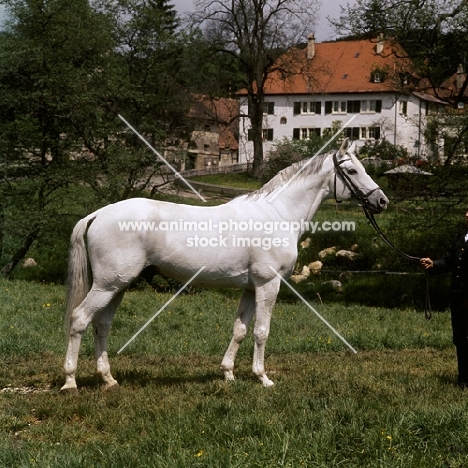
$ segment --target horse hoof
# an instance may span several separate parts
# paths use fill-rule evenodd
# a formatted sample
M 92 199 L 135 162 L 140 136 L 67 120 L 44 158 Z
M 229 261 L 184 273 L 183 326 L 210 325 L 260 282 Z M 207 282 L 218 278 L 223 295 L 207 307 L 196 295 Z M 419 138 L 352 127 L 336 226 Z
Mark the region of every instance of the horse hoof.
M 269 379 L 265 376 L 266 377 L 261 378 L 262 383 L 265 388 L 266 388 L 274 386 L 274 382 Z
M 233 371 L 224 371 L 224 379 L 226 382 L 230 381 L 234 381 L 235 379 Z

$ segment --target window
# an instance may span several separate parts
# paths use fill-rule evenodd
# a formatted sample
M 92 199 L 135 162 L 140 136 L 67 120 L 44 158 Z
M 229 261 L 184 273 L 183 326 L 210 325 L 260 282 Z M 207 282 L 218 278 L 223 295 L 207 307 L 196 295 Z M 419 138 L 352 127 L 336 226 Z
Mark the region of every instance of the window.
M 348 113 L 360 113 L 362 108 L 361 107 L 361 101 L 357 100 L 353 101 L 348 101 L 347 103 L 347 107 Z
M 408 102 L 406 101 L 399 101 L 399 114 L 406 116 L 407 114 L 407 106 Z
M 325 101 L 325 114 L 340 113 L 380 113 L 382 109 L 382 100 L 351 100 L 349 101 Z
M 374 140 L 380 139 L 380 127 L 376 126 L 377 127 L 347 127 L 345 130 L 345 136 L 353 140 L 366 139 L 376 139 Z
M 275 102 L 266 101 L 263 104 L 263 114 L 274 115 Z M 248 105 L 248 115 L 251 115 L 251 112 L 250 105 Z
M 347 112 L 347 101 L 326 101 L 325 104 L 325 114 L 339 114 L 337 113 L 342 114 Z
M 210 148 L 210 145 L 206 144 L 204 144 L 204 152 L 209 152 Z
M 321 137 L 321 129 L 319 128 L 294 128 L 293 131 L 293 139 L 298 140 L 309 140 L 315 136 Z
M 352 140 L 359 140 L 360 138 L 360 128 L 358 127 L 347 127 L 344 132 L 346 137 L 351 139 Z
M 426 102 L 426 110 L 425 114 L 428 115 L 434 115 L 438 113 L 439 108 L 437 103 L 430 102 Z
M 347 102 L 345 101 L 333 101 L 332 113 L 346 113 L 347 111 Z
M 262 137 L 263 141 L 272 141 L 273 139 L 273 129 L 262 129 Z M 252 129 L 249 129 L 248 132 L 248 141 L 253 141 L 253 133 Z
M 382 108 L 382 101 L 380 100 L 361 100 L 360 103 L 360 112 L 363 113 L 380 113 Z
M 367 131 L 368 133 L 368 137 L 366 138 L 373 139 L 380 139 L 380 127 L 368 127 Z
M 273 129 L 263 129 L 262 132 L 262 137 L 264 141 L 272 141 L 273 139 Z
M 302 102 L 294 102 L 293 105 L 293 111 L 295 115 L 300 114 L 321 114 L 321 102 L 313 101 L 304 101 Z
M 270 115 L 274 115 L 274 102 L 264 102 L 264 108 L 263 113 L 266 114 Z

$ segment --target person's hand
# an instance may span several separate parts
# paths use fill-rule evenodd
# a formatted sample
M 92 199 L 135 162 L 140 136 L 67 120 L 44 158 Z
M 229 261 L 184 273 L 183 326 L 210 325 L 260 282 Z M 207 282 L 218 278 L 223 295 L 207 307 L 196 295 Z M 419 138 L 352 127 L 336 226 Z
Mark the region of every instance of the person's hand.
M 421 258 L 420 263 L 424 269 L 429 269 L 433 267 L 433 261 L 429 258 Z

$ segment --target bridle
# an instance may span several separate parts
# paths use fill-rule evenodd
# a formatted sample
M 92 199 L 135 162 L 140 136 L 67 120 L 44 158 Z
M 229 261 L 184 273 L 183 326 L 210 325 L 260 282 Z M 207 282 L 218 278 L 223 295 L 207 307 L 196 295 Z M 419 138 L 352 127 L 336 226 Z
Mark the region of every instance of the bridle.
M 345 161 L 352 161 L 351 158 L 338 161 L 337 157 L 337 153 L 334 153 L 333 160 L 335 168 L 334 191 L 334 195 L 336 203 L 340 203 L 343 201 L 337 199 L 337 177 L 339 176 L 345 185 L 360 202 L 366 217 L 370 223 L 385 243 L 403 257 L 412 262 L 420 263 L 421 258 L 409 255 L 404 252 L 393 244 L 388 238 L 378 225 L 373 214 L 369 209 L 369 196 L 381 188 L 378 186 L 366 193 L 362 191 L 344 171 L 341 166 Z M 425 317 L 429 320 L 432 314 L 429 295 L 428 282 L 428 275 L 426 271 L 426 296 Z
M 340 176 L 343 182 L 351 192 L 362 204 L 365 210 L 369 203 L 368 199 L 371 194 L 380 189 L 379 185 L 365 194 L 343 170 L 341 166 L 344 163 L 348 161 L 352 161 L 351 158 L 338 161 L 336 152 L 333 156 L 333 160 L 335 168 L 334 191 L 335 195 L 335 201 L 340 204 L 342 201 L 337 199 L 337 176 Z

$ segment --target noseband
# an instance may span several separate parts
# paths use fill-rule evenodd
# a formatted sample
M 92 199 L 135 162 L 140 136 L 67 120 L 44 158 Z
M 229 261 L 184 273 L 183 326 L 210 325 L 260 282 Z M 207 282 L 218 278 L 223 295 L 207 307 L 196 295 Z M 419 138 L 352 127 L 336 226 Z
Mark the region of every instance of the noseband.
M 343 170 L 341 166 L 344 162 L 348 161 L 352 161 L 351 158 L 338 161 L 336 153 L 333 155 L 333 159 L 335 168 L 335 178 L 334 182 L 335 202 L 340 203 L 343 201 L 337 199 L 337 195 L 336 186 L 337 176 L 339 175 L 345 185 L 358 200 L 363 203 L 362 207 L 367 208 L 369 201 L 368 199 L 371 194 L 380 189 L 379 185 L 365 194 Z

